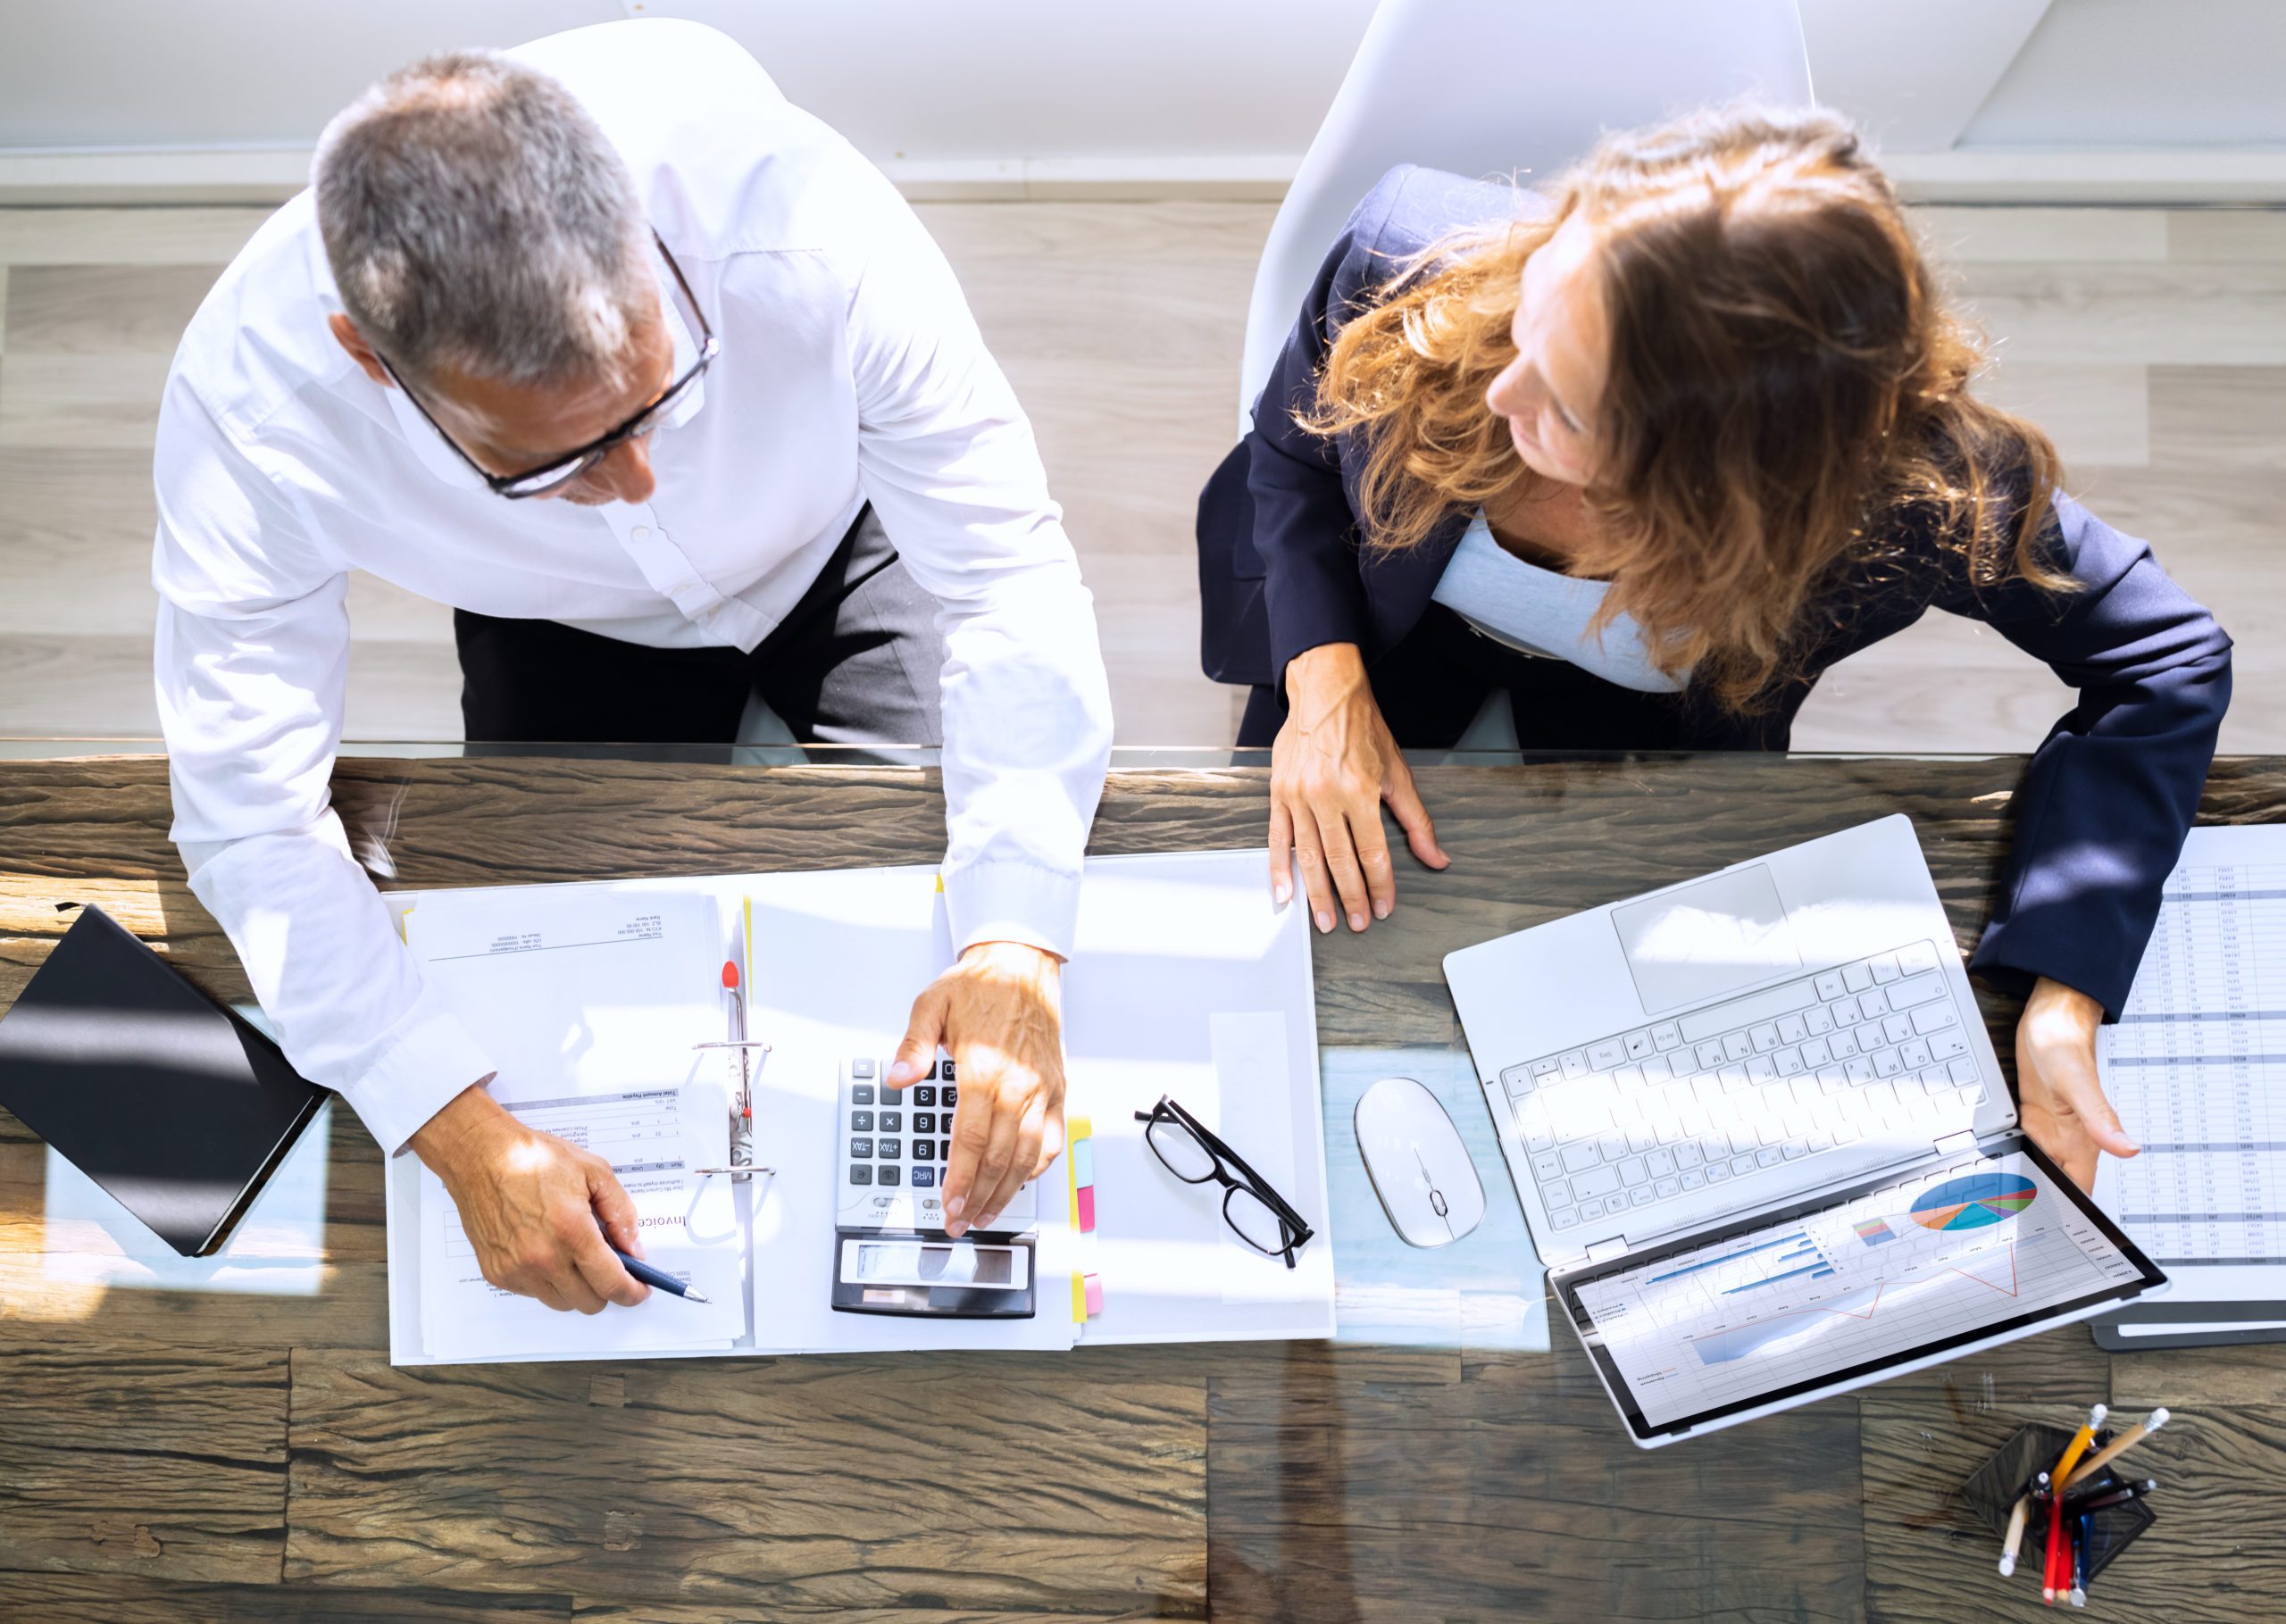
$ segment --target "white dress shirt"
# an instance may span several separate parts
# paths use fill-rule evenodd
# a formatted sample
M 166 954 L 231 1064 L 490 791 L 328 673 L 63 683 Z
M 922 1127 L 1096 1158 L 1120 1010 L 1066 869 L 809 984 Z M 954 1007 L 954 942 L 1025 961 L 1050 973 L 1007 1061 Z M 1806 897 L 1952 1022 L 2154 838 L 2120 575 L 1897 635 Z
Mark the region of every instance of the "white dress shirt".
M 396 937 L 328 800 L 347 670 L 346 572 L 362 569 L 430 598 L 498 617 L 550 619 L 642 645 L 755 646 L 793 607 L 870 500 L 910 573 L 942 604 L 946 887 L 955 945 L 1014 939 L 1068 955 L 1075 926 L 1081 855 L 1107 765 L 1110 706 L 1092 608 L 1025 420 L 939 251 L 890 183 L 832 131 L 788 103 L 754 60 L 723 35 L 693 23 L 645 19 L 556 35 L 512 54 L 568 86 L 630 165 L 652 225 L 680 266 L 722 345 L 702 393 L 653 439 L 654 499 L 595 507 L 494 496 L 396 391 L 374 385 L 332 337 L 325 318 L 340 306 L 306 192 L 266 221 L 209 294 L 182 340 L 165 388 L 156 440 L 156 680 L 181 848 L 195 893 L 227 930 L 298 1070 L 346 1095 L 385 1150 L 395 1151 L 450 1097 L 494 1071 L 481 1045 L 446 1007 Z M 680 367 L 694 340 L 664 290 Z

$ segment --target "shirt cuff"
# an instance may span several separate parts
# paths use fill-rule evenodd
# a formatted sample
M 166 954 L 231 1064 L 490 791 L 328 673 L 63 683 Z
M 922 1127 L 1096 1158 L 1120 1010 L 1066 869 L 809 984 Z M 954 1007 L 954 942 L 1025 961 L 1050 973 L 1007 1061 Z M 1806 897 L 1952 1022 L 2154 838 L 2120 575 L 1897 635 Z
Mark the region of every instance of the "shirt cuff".
M 978 861 L 944 875 L 949 925 L 955 954 L 980 942 L 1006 941 L 1029 945 L 1068 960 L 1075 943 L 1080 878 L 1016 858 Z
M 341 1091 L 387 1155 L 400 1153 L 406 1143 L 438 1111 L 472 1085 L 489 1084 L 496 1070 L 459 1017 L 446 1007 L 433 989 L 424 988 L 375 1064 Z

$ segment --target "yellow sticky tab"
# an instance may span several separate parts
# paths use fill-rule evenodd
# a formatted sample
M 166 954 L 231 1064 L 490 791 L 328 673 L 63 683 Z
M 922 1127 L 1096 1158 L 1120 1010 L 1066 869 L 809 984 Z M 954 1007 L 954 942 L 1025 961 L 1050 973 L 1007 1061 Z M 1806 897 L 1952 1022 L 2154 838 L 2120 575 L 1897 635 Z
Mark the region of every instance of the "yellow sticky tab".
M 936 893 L 940 895 L 945 893 L 946 888 L 941 873 L 936 876 L 934 888 Z
M 1068 1221 L 1071 1228 L 1077 1229 L 1080 1220 L 1076 1165 L 1072 1158 L 1067 1153 L 1064 1159 L 1066 1167 L 1067 1197 L 1069 1216 Z
M 1066 1143 L 1092 1137 L 1091 1118 L 1085 1116 L 1067 1118 L 1066 1129 Z
M 1075 1323 L 1084 1323 L 1087 1319 L 1087 1298 L 1085 1278 L 1082 1273 L 1076 1271 L 1071 1276 L 1072 1303 L 1072 1318 Z

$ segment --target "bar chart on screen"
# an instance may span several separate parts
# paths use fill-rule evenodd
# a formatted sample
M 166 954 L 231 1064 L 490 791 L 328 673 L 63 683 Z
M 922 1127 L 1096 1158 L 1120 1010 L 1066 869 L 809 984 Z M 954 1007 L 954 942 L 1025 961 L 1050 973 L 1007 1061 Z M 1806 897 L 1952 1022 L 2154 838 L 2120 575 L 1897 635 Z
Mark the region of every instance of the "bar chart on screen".
M 2045 1176 L 2020 1154 L 1994 1159 L 1977 1156 L 1760 1230 L 1750 1230 L 1590 1282 L 1581 1289 L 1610 1355 L 1653 1422 L 1743 1401 L 1970 1336 L 2004 1320 L 2083 1298 L 2134 1270 L 2116 1248 L 2045 1187 Z

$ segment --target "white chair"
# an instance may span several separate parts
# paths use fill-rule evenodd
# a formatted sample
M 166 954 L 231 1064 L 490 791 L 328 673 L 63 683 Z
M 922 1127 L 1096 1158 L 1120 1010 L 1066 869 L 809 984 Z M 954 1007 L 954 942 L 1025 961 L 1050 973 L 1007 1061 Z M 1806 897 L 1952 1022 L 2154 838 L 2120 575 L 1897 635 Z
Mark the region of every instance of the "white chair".
M 1780 105 L 1809 104 L 1813 90 L 1797 0 L 1381 0 L 1272 226 L 1250 296 L 1241 368 L 1239 434 L 1249 430 L 1256 399 L 1296 320 L 1304 294 L 1350 212 L 1387 170 L 1406 162 L 1469 175 L 1550 179 L 1610 130 L 1650 124 L 1677 112 L 1755 94 Z M 1456 746 L 1462 751 L 1508 751 L 1516 739 L 1509 694 L 1496 688 Z
M 1244 435 L 1266 375 L 1293 326 L 1305 292 L 1350 211 L 1388 169 L 1407 162 L 1473 176 L 1550 177 L 1589 149 L 1603 131 L 1653 123 L 1673 112 L 1755 93 L 1777 104 L 1806 104 L 1813 94 L 1796 0 L 1381 0 L 1272 224 L 1254 284 L 1246 329 L 1240 383 L 1239 432 Z

